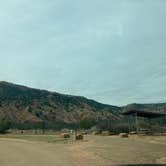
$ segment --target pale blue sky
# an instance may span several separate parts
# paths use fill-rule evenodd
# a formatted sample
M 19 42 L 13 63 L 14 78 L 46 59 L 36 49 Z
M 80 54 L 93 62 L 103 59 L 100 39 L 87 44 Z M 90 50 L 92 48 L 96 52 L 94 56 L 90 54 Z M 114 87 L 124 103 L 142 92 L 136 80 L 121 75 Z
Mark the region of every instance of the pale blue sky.
M 42 89 L 46 89 L 63 93 L 85 96 L 99 101 L 105 103 L 116 105 L 122 105 L 135 102 L 141 103 L 158 102 L 166 102 L 166 0 L 66 0 L 6 0 L 0 2 L 0 80 L 12 82 Z

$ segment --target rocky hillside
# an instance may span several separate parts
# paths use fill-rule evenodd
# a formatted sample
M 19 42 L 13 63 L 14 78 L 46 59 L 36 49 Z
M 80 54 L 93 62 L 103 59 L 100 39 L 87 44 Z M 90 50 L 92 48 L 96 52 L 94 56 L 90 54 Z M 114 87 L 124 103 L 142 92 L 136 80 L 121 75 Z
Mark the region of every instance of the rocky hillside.
M 84 97 L 67 95 L 61 94 L 55 92 L 51 92 L 44 90 L 35 89 L 6 82 L 0 82 L 0 121 L 8 121 L 14 124 L 32 124 L 43 123 L 58 125 L 64 124 L 69 125 L 75 124 L 81 121 L 96 122 L 107 121 L 107 120 L 111 121 L 115 121 L 124 118 L 121 114 L 122 111 L 132 109 L 147 111 L 155 111 L 166 112 L 166 103 L 154 104 L 130 104 L 126 106 L 122 107 L 113 106 L 99 103 L 93 100 L 88 99 Z
M 116 120 L 120 118 L 119 111 L 122 111 L 120 107 L 113 106 L 102 104 L 92 100 L 90 100 L 84 97 L 74 96 L 61 94 L 54 92 L 50 92 L 45 90 L 41 90 L 29 88 L 24 86 L 16 85 L 11 83 L 5 82 L 0 82 L 0 121 L 9 121 L 16 124 L 23 123 L 33 123 L 44 122 L 57 124 L 61 123 L 70 124 L 76 123 L 77 121 L 84 120 L 89 120 L 98 121 L 108 119 L 112 120 Z

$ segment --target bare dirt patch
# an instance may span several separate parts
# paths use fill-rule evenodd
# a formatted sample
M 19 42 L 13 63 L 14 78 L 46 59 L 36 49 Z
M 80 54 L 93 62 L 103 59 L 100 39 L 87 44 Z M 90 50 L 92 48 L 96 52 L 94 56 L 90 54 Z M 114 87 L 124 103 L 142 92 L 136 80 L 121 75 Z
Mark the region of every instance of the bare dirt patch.
M 4 138 L 0 138 L 0 166 L 34 166 L 38 165 L 43 166 L 65 166 L 63 165 L 72 166 L 109 166 L 113 165 L 142 164 L 166 164 L 166 150 L 165 137 L 136 137 L 122 138 L 118 136 L 111 136 L 105 137 L 101 136 L 87 135 L 84 141 L 76 141 L 63 142 L 65 143 L 54 141 L 58 138 L 55 136 L 22 136 L 21 138 L 18 136 Z M 48 140 L 54 140 L 49 142 Z

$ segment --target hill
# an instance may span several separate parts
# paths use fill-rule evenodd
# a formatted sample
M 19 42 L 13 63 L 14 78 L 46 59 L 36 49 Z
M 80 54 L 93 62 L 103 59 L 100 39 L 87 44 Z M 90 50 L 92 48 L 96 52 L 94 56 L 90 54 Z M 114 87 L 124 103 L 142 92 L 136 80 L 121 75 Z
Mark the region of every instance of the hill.
M 87 121 L 91 123 L 94 122 L 103 121 L 107 119 L 115 120 L 120 118 L 119 111 L 121 111 L 120 107 L 102 104 L 93 100 L 88 99 L 84 97 L 67 95 L 62 94 L 55 92 L 51 92 L 44 90 L 35 89 L 27 87 L 6 82 L 0 82 L 0 121 L 10 121 L 13 125 L 26 124 L 38 124 L 44 122 L 49 126 L 50 125 L 55 127 L 59 127 L 61 125 L 68 125 L 68 126 L 76 124 L 79 121 Z
M 142 111 L 155 111 L 166 112 L 166 103 L 148 104 L 130 104 L 126 106 L 120 107 L 103 104 L 93 100 L 88 99 L 84 97 L 61 94 L 56 92 L 51 92 L 44 90 L 30 88 L 28 87 L 6 82 L 2 81 L 4 82 L 0 82 L 0 121 L 6 121 L 11 123 L 13 127 L 22 127 L 27 128 L 36 126 L 40 126 L 44 125 L 49 128 L 55 128 L 72 127 L 79 123 L 83 125 L 86 128 L 90 127 L 99 123 L 104 122 L 105 126 L 109 124 L 106 123 L 109 121 L 117 124 L 122 122 L 125 123 L 124 119 L 121 113 L 123 110 L 134 109 Z

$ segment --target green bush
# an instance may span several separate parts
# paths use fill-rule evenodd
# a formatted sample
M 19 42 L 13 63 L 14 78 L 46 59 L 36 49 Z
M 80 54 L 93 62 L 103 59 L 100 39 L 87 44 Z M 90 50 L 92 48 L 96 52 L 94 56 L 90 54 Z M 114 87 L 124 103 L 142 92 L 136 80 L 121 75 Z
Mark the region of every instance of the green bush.
M 96 121 L 92 119 L 93 120 L 87 119 L 83 119 L 85 120 L 80 121 L 80 128 L 86 129 L 90 129 L 92 126 L 96 125 Z
M 0 133 L 5 133 L 10 127 L 10 123 L 8 122 L 0 122 Z

